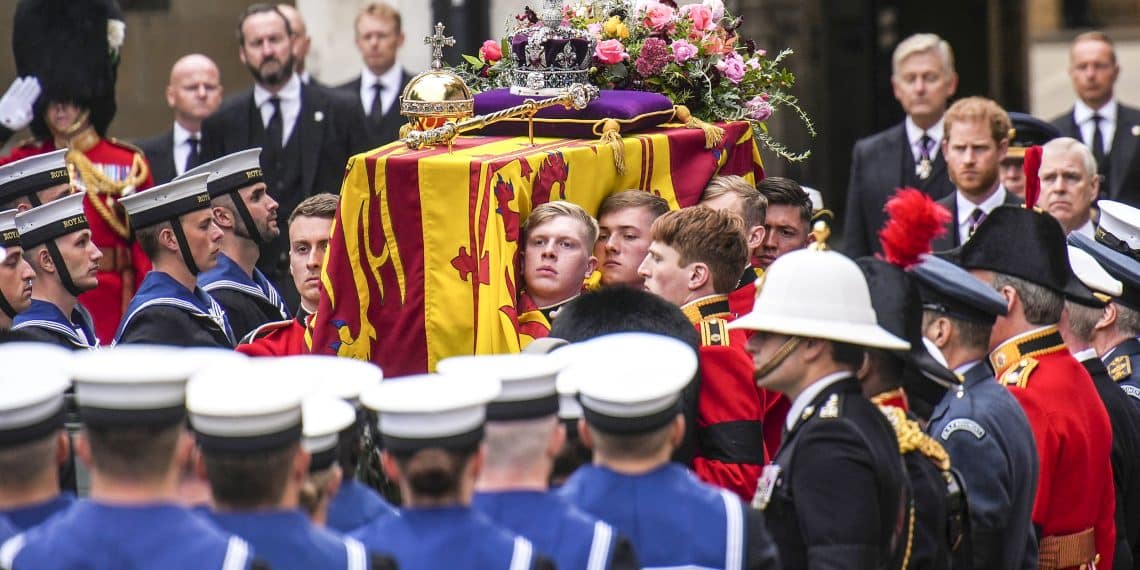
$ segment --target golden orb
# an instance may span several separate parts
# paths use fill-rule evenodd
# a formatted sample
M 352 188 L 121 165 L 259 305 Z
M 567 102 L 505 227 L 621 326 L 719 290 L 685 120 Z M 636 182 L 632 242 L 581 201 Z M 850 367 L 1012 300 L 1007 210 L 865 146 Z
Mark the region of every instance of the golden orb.
M 405 86 L 400 99 L 401 114 L 407 117 L 413 128 L 420 130 L 427 130 L 441 126 L 447 122 L 455 122 L 474 116 L 474 103 L 473 96 L 469 88 L 457 74 L 445 69 L 432 69 L 416 76 Z

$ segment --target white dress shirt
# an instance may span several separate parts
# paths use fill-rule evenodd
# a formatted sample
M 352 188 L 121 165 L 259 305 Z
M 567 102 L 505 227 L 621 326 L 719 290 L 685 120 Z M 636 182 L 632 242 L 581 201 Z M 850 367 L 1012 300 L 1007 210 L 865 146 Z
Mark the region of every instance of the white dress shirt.
M 1086 220 L 1085 224 L 1075 230 L 1076 233 L 1084 235 L 1091 239 L 1095 239 L 1095 227 L 1091 220 Z
M 955 192 L 958 214 L 959 245 L 966 243 L 969 238 L 969 227 L 970 223 L 969 218 L 975 209 L 980 208 L 987 216 L 996 208 L 1005 202 L 1007 194 L 1005 188 L 999 185 L 998 189 L 989 197 L 980 204 L 975 204 L 965 197 L 965 196 L 960 190 Z
M 1116 99 L 1112 98 L 1103 106 L 1095 111 L 1078 98 L 1074 105 L 1074 121 L 1080 130 L 1083 141 L 1087 141 L 1091 147 L 1094 124 L 1091 118 L 1094 113 L 1099 114 L 1102 118 L 1099 124 L 1104 145 L 1103 151 L 1106 156 L 1110 153 L 1116 127 L 1118 108 Z
M 1094 348 L 1090 347 L 1077 352 L 1073 354 L 1074 357 L 1077 361 L 1082 363 L 1093 359 L 1098 357 L 1098 356 Z
M 360 97 L 364 112 L 367 116 L 372 107 L 374 94 L 373 87 L 378 80 L 382 84 L 381 97 L 382 113 L 386 115 L 398 98 L 403 74 L 403 68 L 397 64 L 379 76 L 372 73 L 367 67 L 363 68 L 361 74 Z
M 282 136 L 281 147 L 285 146 L 294 128 L 301 110 L 301 81 L 297 75 L 293 74 L 280 91 L 274 94 L 257 84 L 254 85 L 254 101 L 261 113 L 263 127 L 267 128 L 274 111 L 273 105 L 268 100 L 275 95 L 280 99 L 280 103 L 282 118 Z
M 924 133 L 933 140 L 933 144 L 929 154 L 932 161 L 935 159 L 939 152 L 944 133 L 944 120 L 940 118 L 937 123 L 925 131 L 914 123 L 910 116 L 907 116 L 904 122 L 907 136 L 915 161 L 920 160 L 921 154 L 921 139 Z
M 200 144 L 200 133 L 192 133 L 181 126 L 179 123 L 175 122 L 173 128 L 173 159 L 176 175 L 179 176 L 183 174 L 185 170 L 186 162 L 190 152 L 190 146 L 187 141 L 192 137 L 198 138 Z M 202 151 L 199 145 L 199 153 Z
M 786 429 L 790 431 L 795 425 L 806 408 L 822 391 L 834 384 L 842 380 L 853 376 L 851 372 L 845 371 L 839 371 L 827 375 L 808 386 L 797 396 L 791 405 L 787 414 L 785 424 Z

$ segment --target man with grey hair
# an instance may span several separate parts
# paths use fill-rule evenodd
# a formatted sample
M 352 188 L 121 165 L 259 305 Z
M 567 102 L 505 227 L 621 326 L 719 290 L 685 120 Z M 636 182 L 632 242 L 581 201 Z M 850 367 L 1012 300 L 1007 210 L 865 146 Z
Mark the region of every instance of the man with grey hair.
M 883 207 L 895 189 L 905 186 L 919 188 L 936 199 L 949 195 L 955 190 L 947 174 L 946 162 L 939 151 L 939 144 L 943 139 L 943 117 L 949 99 L 956 90 L 958 78 L 954 68 L 953 53 L 948 43 L 935 34 L 915 34 L 905 39 L 897 46 L 892 59 L 893 71 L 891 81 L 894 94 L 907 115 L 903 122 L 888 129 L 859 140 L 854 147 L 848 188 L 845 224 L 844 251 L 853 258 L 882 252 L 877 235 L 886 219 Z
M 1099 194 L 1100 184 L 1096 161 L 1089 148 L 1077 140 L 1069 137 L 1061 137 L 1048 142 L 1043 147 L 1042 159 L 1038 174 L 1041 184 L 1037 205 L 1049 213 L 1060 223 L 1066 234 L 1076 231 L 1091 238 L 1095 235 L 1091 214 L 1093 205 Z

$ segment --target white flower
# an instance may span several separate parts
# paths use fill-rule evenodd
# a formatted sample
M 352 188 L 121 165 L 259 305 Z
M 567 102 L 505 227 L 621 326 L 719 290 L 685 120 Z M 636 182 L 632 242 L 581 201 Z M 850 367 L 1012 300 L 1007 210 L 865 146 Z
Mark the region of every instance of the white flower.
M 714 21 L 719 21 L 724 17 L 725 7 L 722 0 L 703 0 L 702 4 L 710 9 L 712 13 Z
M 112 54 L 118 53 L 125 40 L 125 21 L 110 19 L 107 23 L 108 36 L 107 37 L 109 48 Z

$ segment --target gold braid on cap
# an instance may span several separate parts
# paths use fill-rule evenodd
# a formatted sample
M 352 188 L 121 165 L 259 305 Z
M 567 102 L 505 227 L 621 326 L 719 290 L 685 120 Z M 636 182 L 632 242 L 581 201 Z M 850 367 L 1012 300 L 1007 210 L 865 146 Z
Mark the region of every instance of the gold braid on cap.
M 136 152 L 133 157 L 130 173 L 124 181 L 117 181 L 110 179 L 88 159 L 86 155 L 76 149 L 68 150 L 66 157 L 69 168 L 69 173 L 74 186 L 77 174 L 94 208 L 119 236 L 129 240 L 130 232 L 129 221 L 118 214 L 117 198 L 131 194 L 145 181 L 149 173 L 147 165 L 141 154 Z

